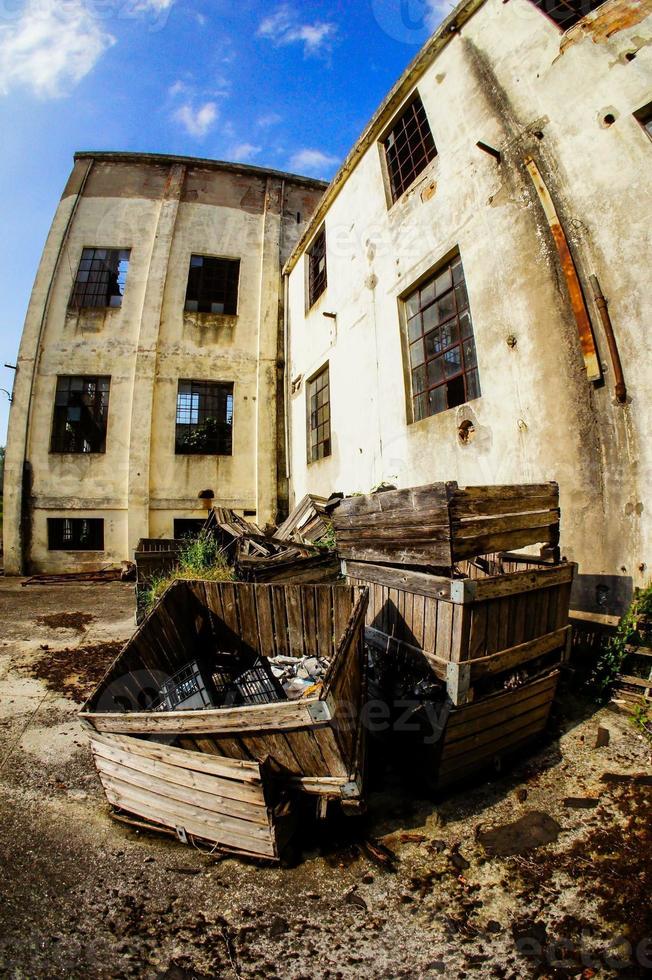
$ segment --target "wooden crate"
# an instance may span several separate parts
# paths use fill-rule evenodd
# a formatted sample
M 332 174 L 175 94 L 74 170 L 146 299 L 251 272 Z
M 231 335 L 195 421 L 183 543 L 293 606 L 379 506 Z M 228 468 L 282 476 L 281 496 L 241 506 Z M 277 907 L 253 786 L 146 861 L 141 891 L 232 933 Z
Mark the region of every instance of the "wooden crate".
M 454 481 L 407 489 L 346 498 L 333 508 L 332 517 L 340 556 L 348 560 L 432 567 L 450 571 L 457 562 L 477 556 L 540 543 L 555 553 L 559 543 L 559 489 L 556 483 L 508 486 L 459 487 Z
M 154 577 L 161 576 L 171 571 L 178 563 L 178 557 L 184 543 L 183 541 L 174 539 L 140 539 L 134 555 L 137 572 L 137 589 L 146 588 Z
M 292 813 L 289 800 L 277 791 L 276 782 L 269 776 L 267 763 L 239 761 L 179 749 L 127 736 L 103 734 L 93 731 L 90 740 L 95 764 L 108 801 L 119 812 L 139 817 L 156 827 L 172 829 L 182 838 L 192 838 L 218 845 L 221 850 L 247 856 L 279 860 L 292 828 Z
M 195 581 L 173 583 L 126 646 L 80 714 L 99 733 L 171 739 L 184 749 L 239 760 L 271 761 L 283 781 L 309 793 L 352 801 L 361 800 L 363 789 L 364 732 L 360 721 L 364 690 L 364 625 L 368 599 L 367 589 L 348 586 L 259 585 Z M 312 655 L 329 659 L 330 663 L 320 694 L 291 701 L 252 706 L 175 712 L 147 710 L 163 683 L 204 649 L 214 648 L 217 640 L 220 650 L 254 652 L 264 657 L 278 655 L 297 657 Z
M 551 669 L 566 659 L 569 643 L 568 619 L 571 587 L 576 565 L 567 563 L 538 569 L 476 579 L 458 579 L 373 564 L 347 561 L 344 565 L 350 584 L 369 587 L 369 603 L 366 624 L 366 640 L 377 649 L 410 654 L 425 663 L 447 687 L 449 698 L 454 705 L 461 705 L 495 688 L 506 675 L 527 665 L 529 671 Z

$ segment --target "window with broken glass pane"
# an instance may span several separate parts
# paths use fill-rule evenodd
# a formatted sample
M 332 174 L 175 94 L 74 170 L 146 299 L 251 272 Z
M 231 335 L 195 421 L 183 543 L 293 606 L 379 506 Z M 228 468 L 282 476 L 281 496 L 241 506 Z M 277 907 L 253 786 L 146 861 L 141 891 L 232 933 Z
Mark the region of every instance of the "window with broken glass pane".
M 405 299 L 414 422 L 464 403 L 480 396 L 480 386 L 471 316 L 461 260 L 458 256 Z
M 325 290 L 327 285 L 326 233 L 323 227 L 314 241 L 308 254 L 309 268 L 309 305 L 311 308 Z
M 75 309 L 90 308 L 120 308 L 125 291 L 130 258 L 130 249 L 84 248 L 70 300 L 70 307 Z
M 48 523 L 48 550 L 79 551 L 104 551 L 104 519 L 72 518 L 49 518 Z
M 329 369 L 328 365 L 307 383 L 308 433 L 308 462 L 313 462 L 331 455 L 330 395 L 329 376 Z
M 213 257 L 198 255 L 191 255 L 185 306 L 186 311 L 193 312 L 232 315 L 237 314 L 240 260 Z
M 181 380 L 179 384 L 177 400 L 176 425 L 176 454 L 185 455 L 232 455 L 233 403 L 233 383 Z
M 57 380 L 51 442 L 51 453 L 80 453 L 89 454 L 105 452 L 110 390 L 110 377 L 59 376 Z
M 395 202 L 415 180 L 438 153 L 422 101 L 418 94 L 403 112 L 384 141 L 384 145 L 393 201 Z
M 563 30 L 568 29 L 588 14 L 602 5 L 606 0 L 531 0 L 535 6 L 545 13 Z

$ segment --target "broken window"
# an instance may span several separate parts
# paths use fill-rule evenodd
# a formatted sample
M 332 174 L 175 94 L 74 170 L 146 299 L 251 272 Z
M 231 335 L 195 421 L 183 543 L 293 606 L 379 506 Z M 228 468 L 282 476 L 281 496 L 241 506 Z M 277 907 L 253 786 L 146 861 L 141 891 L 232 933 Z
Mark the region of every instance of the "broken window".
M 232 455 L 233 399 L 233 384 L 184 380 L 179 382 L 176 421 L 176 454 L 191 455 Z
M 473 330 L 461 259 L 457 256 L 405 299 L 414 422 L 464 403 L 481 395 Z
M 634 115 L 637 120 L 652 140 L 652 103 L 649 104 L 636 111 Z
M 329 368 L 327 364 L 323 369 L 308 382 L 307 387 L 308 433 L 308 463 L 330 456 L 331 452 L 330 397 L 329 374 Z
M 415 180 L 438 153 L 422 101 L 418 94 L 403 112 L 384 141 L 384 145 L 393 201 L 395 202 Z
M 186 312 L 194 312 L 233 315 L 237 313 L 238 290 L 239 284 L 240 260 L 236 260 L 197 255 L 192 255 L 191 259 L 185 305 Z
M 600 7 L 605 0 L 531 0 L 537 7 L 545 13 L 563 30 L 568 29 L 592 11 Z
M 312 307 L 325 290 L 327 285 L 326 233 L 323 227 L 315 239 L 308 254 L 309 272 L 309 307 Z
M 70 307 L 75 309 L 90 308 L 120 308 L 125 290 L 130 258 L 130 249 L 84 248 L 70 300 Z
M 47 522 L 48 528 L 48 548 L 52 551 L 60 550 L 67 551 L 104 551 L 104 519 L 72 518 L 49 518 Z
M 51 453 L 104 453 L 106 449 L 106 440 L 110 387 L 110 377 L 59 376 L 57 380 L 51 444 Z

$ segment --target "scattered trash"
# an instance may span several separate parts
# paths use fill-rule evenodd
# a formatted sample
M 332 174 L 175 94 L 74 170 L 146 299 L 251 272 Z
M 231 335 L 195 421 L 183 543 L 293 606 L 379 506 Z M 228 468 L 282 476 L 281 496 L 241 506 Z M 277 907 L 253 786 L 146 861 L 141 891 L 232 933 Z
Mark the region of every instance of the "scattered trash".
M 275 677 L 281 684 L 288 699 L 293 700 L 316 693 L 325 675 L 329 665 L 329 660 L 313 657 L 306 657 L 299 659 L 284 657 L 276 657 L 269 660 L 272 672 Z
M 599 748 L 608 746 L 610 742 L 610 730 L 603 726 L 599 726 L 597 732 L 595 747 Z
M 397 855 L 378 840 L 366 839 L 358 844 L 361 853 L 379 866 L 395 873 L 398 860 Z

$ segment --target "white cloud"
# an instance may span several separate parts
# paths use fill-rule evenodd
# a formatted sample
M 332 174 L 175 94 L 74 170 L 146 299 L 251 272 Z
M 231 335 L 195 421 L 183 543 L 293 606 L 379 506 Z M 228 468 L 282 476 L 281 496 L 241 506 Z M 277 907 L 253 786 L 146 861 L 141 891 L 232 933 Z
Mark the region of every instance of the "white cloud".
M 263 147 L 244 142 L 233 147 L 229 154 L 230 158 L 235 162 L 247 162 L 253 159 L 261 153 Z
M 259 128 L 264 129 L 270 128 L 278 124 L 282 121 L 282 116 L 274 112 L 260 116 L 255 123 Z
M 317 55 L 328 53 L 338 32 L 337 26 L 334 22 L 318 21 L 311 23 L 302 23 L 296 11 L 289 5 L 282 5 L 273 14 L 263 19 L 259 26 L 258 35 L 269 39 L 277 46 L 298 43 L 303 44 L 304 56 Z
M 322 176 L 329 169 L 340 162 L 338 157 L 328 154 L 316 149 L 305 148 L 296 152 L 290 159 L 290 166 L 292 170 L 303 173 Z
M 83 0 L 27 0 L 23 9 L 13 20 L 0 26 L 0 95 L 5 95 L 14 88 L 27 88 L 40 98 L 55 98 L 64 96 L 91 71 L 104 52 L 115 43 L 115 39 L 105 30 L 100 20 L 93 17 Z
M 450 13 L 455 6 L 455 2 L 449 2 L 449 0 L 426 0 L 427 11 L 425 17 L 425 22 L 430 31 L 434 31 Z
M 218 108 L 215 102 L 207 102 L 197 108 L 189 103 L 185 103 L 176 110 L 173 118 L 182 125 L 191 136 L 201 139 L 211 130 L 219 115 Z

